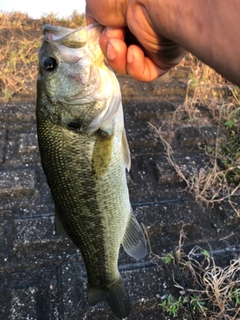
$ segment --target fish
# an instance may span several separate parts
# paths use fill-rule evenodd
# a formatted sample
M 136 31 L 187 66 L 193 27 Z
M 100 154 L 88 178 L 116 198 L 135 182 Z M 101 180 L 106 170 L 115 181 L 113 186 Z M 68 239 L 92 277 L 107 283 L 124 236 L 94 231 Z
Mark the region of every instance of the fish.
M 88 278 L 87 295 L 89 304 L 93 305 L 104 301 L 108 303 L 114 315 L 121 320 L 130 314 L 131 306 L 128 291 L 118 269 L 119 250 L 122 245 L 126 253 L 137 260 L 142 259 L 147 253 L 146 239 L 143 230 L 133 213 L 129 198 L 126 174 L 126 170 L 130 170 L 131 162 L 130 153 L 125 129 L 120 87 L 115 74 L 108 65 L 99 45 L 99 37 L 104 28 L 100 24 L 96 23 L 87 26 L 74 29 L 45 25 L 43 29 L 44 38 L 38 54 L 39 62 L 39 72 L 37 80 L 37 93 L 36 112 L 38 141 L 42 166 L 51 191 L 55 208 L 55 225 L 57 234 L 66 234 L 80 251 L 84 261 Z

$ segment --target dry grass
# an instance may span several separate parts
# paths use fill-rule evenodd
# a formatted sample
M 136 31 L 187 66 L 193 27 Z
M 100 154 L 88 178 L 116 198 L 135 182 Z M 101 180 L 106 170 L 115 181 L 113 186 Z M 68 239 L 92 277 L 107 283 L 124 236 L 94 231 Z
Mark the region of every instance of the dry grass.
M 178 299 L 174 297 L 174 301 L 182 301 L 179 305 L 179 311 L 184 310 L 188 315 L 187 303 L 190 303 L 196 319 L 201 320 L 205 319 L 216 320 L 235 320 L 240 319 L 240 257 L 236 257 L 230 261 L 229 265 L 225 267 L 221 267 L 217 265 L 210 246 L 209 247 L 209 251 L 198 246 L 194 246 L 190 252 L 186 254 L 183 249 L 184 241 L 186 238 L 186 234 L 184 230 L 185 225 L 183 225 L 180 234 L 178 246 L 174 249 L 176 254 L 171 253 L 160 259 L 168 264 L 172 263 L 175 265 L 176 261 L 180 267 L 185 283 L 185 288 L 177 282 L 174 277 L 175 286 L 179 291 L 180 296 Z
M 55 25 L 59 25 L 72 28 L 76 28 L 85 23 L 84 15 L 80 15 L 75 10 L 72 15 L 67 19 L 60 19 L 52 14 L 43 17 L 37 20 L 30 19 L 28 15 L 18 12 L 0 14 L 0 92 L 2 92 L 6 101 L 12 98 L 16 94 L 26 88 L 26 84 L 36 79 L 38 71 L 37 68 L 38 61 L 37 54 L 41 44 L 42 35 L 41 31 L 44 24 L 49 23 Z
M 0 44 L 5 43 L 5 47 L 1 45 L 0 52 L 0 89 L 4 94 L 6 100 L 10 99 L 13 95 L 21 91 L 24 87 L 27 81 L 32 81 L 30 80 L 36 79 L 37 73 L 37 53 L 40 43 L 40 37 L 29 41 L 25 30 L 24 34 L 17 29 L 8 29 L 8 31 L 2 32 L 0 36 Z
M 211 69 L 198 61 L 192 71 L 187 87 L 187 93 L 184 103 L 178 106 L 173 116 L 164 127 L 176 130 L 179 126 L 183 125 L 182 114 L 187 123 L 199 127 L 203 120 L 196 106 L 201 105 L 206 106 L 211 115 L 211 122 L 217 126 L 217 132 L 214 144 L 207 144 L 200 148 L 208 155 L 209 161 L 200 167 L 190 168 L 191 174 L 174 157 L 174 151 L 168 140 L 168 132 L 149 124 L 157 137 L 162 143 L 165 149 L 168 161 L 175 170 L 181 180 L 185 181 L 187 188 L 195 197 L 199 203 L 206 206 L 228 202 L 239 217 L 240 213 L 239 205 L 235 201 L 240 194 L 240 100 L 239 89 L 224 80 Z M 171 304 L 166 300 L 161 303 L 169 315 L 173 315 L 171 305 L 175 305 L 174 311 L 185 312 L 189 315 L 187 303 L 191 304 L 196 319 L 201 320 L 205 319 L 216 320 L 235 320 L 240 319 L 240 257 L 236 257 L 224 268 L 217 265 L 213 256 L 205 250 L 196 245 L 187 255 L 183 250 L 183 246 L 186 236 L 183 225 L 180 235 L 178 245 L 175 249 L 175 254 L 170 253 L 162 259 L 166 264 L 178 262 L 187 284 L 187 288 L 183 288 L 177 281 L 175 285 L 179 290 L 180 298 L 171 297 Z M 219 136 L 222 131 L 226 138 L 221 140 Z
M 191 275 L 192 279 L 192 286 L 188 284 L 187 291 L 190 295 L 198 298 L 198 301 L 204 302 L 205 309 L 199 309 L 199 315 L 201 319 L 204 318 L 215 320 L 220 319 L 228 320 L 239 319 L 240 311 L 240 258 L 233 259 L 227 267 L 223 268 L 216 265 L 214 258 L 209 253 L 209 252 L 197 246 L 196 246 L 189 252 L 188 256 L 183 254 L 180 262 L 185 270 L 184 272 Z M 180 290 L 180 294 L 185 295 L 185 292 L 181 286 L 176 283 L 176 287 Z
M 189 301 L 193 304 L 193 308 L 198 318 L 196 319 L 227 320 L 239 319 L 240 311 L 240 258 L 233 259 L 228 266 L 224 268 L 216 265 L 215 261 L 208 251 L 202 249 L 201 247 L 195 246 L 187 255 L 183 253 L 179 262 L 182 267 L 183 272 L 190 281 L 187 281 L 187 289 L 183 288 L 179 283 L 175 282 L 175 287 L 179 288 L 179 293 L 183 296 L 184 300 L 182 301 Z M 194 297 L 195 302 L 191 299 Z M 197 307 L 194 308 L 194 303 Z
M 157 138 L 161 141 L 165 148 L 168 161 L 175 169 L 180 179 L 185 181 L 188 189 L 195 197 L 198 202 L 205 205 L 220 203 L 227 200 L 231 206 L 238 215 L 240 215 L 239 205 L 233 201 L 240 195 L 240 90 L 230 83 L 225 80 L 212 69 L 200 62 L 197 62 L 191 73 L 188 81 L 186 95 L 184 103 L 178 106 L 173 116 L 164 127 L 173 128 L 177 128 L 183 125 L 183 113 L 187 123 L 199 127 L 203 121 L 197 106 L 206 106 L 210 114 L 211 119 L 211 123 L 217 125 L 217 132 L 214 144 L 207 144 L 202 147 L 209 158 L 208 163 L 199 168 L 192 168 L 191 175 L 182 167 L 177 162 L 174 157 L 174 151 L 166 138 L 168 134 L 150 124 Z M 221 139 L 223 134 L 226 139 Z
M 195 197 L 196 201 L 201 204 L 207 205 L 216 203 L 219 204 L 224 201 L 228 201 L 231 206 L 238 216 L 240 215 L 240 211 L 238 207 L 238 204 L 233 201 L 233 196 L 238 196 L 240 188 L 239 182 L 235 185 L 228 182 L 227 175 L 232 171 L 240 169 L 240 166 L 232 164 L 232 166 L 222 171 L 219 167 L 217 163 L 217 155 L 219 155 L 219 151 L 216 152 L 214 156 L 210 158 L 210 162 L 205 165 L 206 166 L 199 169 L 195 169 L 194 175 L 186 175 L 183 169 L 180 165 L 178 165 L 174 158 L 174 154 L 173 150 L 171 146 L 163 137 L 158 129 L 150 124 L 149 124 L 155 131 L 165 148 L 167 155 L 168 162 L 173 166 L 181 180 L 185 181 L 188 191 L 192 193 Z

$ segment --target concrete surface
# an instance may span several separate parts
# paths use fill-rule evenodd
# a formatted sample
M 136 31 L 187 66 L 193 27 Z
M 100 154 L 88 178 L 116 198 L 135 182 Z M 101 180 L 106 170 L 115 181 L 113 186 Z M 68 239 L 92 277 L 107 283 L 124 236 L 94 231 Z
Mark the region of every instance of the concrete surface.
M 68 239 L 55 236 L 54 227 L 54 210 L 50 192 L 41 167 L 37 142 L 35 116 L 35 93 L 29 96 L 17 97 L 10 104 L 0 103 L 0 307 L 0 319 L 23 320 L 36 320 L 115 319 L 107 304 L 100 304 L 95 307 L 89 307 L 86 297 L 86 273 L 80 253 Z M 171 319 L 168 315 L 164 314 L 159 306 L 162 296 L 179 292 L 174 286 L 173 275 L 181 282 L 181 270 L 173 266 L 167 266 L 154 255 L 162 257 L 173 250 L 178 244 L 180 232 L 183 226 L 187 236 L 184 246 L 186 253 L 197 244 L 210 251 L 221 265 L 225 265 L 240 252 L 240 236 L 239 219 L 227 203 L 205 209 L 195 201 L 194 197 L 185 190 L 186 184 L 179 179 L 174 169 L 169 165 L 163 145 L 155 136 L 148 122 L 158 126 L 163 125 L 165 119 L 171 117 L 177 106 L 183 101 L 186 90 L 186 83 L 187 69 L 182 68 L 177 74 L 173 72 L 163 79 L 147 84 L 138 82 L 126 77 L 119 77 L 123 95 L 126 129 L 132 156 L 132 168 L 128 178 L 131 202 L 137 217 L 147 230 L 152 252 L 142 261 L 136 262 L 121 251 L 119 262 L 122 275 L 127 284 L 133 308 L 129 320 Z M 204 144 L 207 139 L 214 139 L 216 128 L 208 122 L 200 128 L 193 125 L 184 126 L 172 131 L 171 140 L 176 161 L 190 170 L 196 164 L 207 161 L 203 151 L 199 149 L 199 143 Z M 174 319 L 197 319 L 197 314 L 193 315 L 190 311 Z M 182 286 L 187 285 L 187 279 L 182 278 Z

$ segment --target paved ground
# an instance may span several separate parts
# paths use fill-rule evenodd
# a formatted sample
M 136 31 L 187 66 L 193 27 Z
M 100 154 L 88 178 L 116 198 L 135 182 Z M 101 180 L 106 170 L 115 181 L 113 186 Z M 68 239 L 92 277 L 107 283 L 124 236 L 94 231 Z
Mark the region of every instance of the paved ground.
M 86 298 L 86 274 L 80 253 L 69 240 L 54 235 L 54 209 L 50 193 L 40 163 L 36 134 L 34 88 L 30 96 L 25 96 L 15 100 L 10 104 L 1 103 L 0 108 L 0 264 L 0 319 L 23 320 L 27 319 L 36 320 L 115 319 L 106 304 L 100 304 L 96 307 L 89 307 Z M 177 105 L 183 101 L 187 84 L 181 79 L 186 79 L 187 70 L 183 68 L 178 71 L 150 84 L 139 83 L 126 77 L 119 77 L 123 94 L 126 128 L 132 156 L 132 168 L 128 178 L 131 201 L 137 218 L 147 230 L 152 252 L 144 260 L 137 263 L 121 251 L 119 263 L 122 275 L 127 284 L 133 308 L 130 320 L 170 319 L 158 306 L 163 296 L 176 293 L 172 274 L 183 287 L 188 285 L 188 281 L 177 267 L 172 266 L 168 267 L 154 255 L 162 256 L 174 250 L 178 244 L 181 229 L 185 231 L 187 238 L 183 249 L 187 252 L 197 245 L 212 252 L 218 263 L 225 265 L 240 252 L 240 236 L 239 219 L 228 204 L 205 209 L 195 202 L 194 198 L 185 189 L 185 183 L 179 180 L 175 171 L 168 163 L 163 145 L 156 137 L 148 122 L 158 127 L 163 126 L 165 119 L 171 117 Z M 174 155 L 177 162 L 183 167 L 188 168 L 207 160 L 202 150 L 197 147 L 216 137 L 216 128 L 207 121 L 200 127 L 196 127 L 192 124 L 184 125 L 172 131 L 169 137 L 175 151 Z M 176 319 L 198 319 L 197 314 L 186 311 L 184 316 L 180 314 Z

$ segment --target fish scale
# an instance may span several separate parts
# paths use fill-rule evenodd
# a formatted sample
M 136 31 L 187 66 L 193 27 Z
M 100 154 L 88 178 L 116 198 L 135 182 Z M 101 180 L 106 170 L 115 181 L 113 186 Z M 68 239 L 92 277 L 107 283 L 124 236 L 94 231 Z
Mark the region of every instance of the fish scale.
M 45 26 L 44 31 L 47 35 L 39 52 L 39 74 L 37 88 L 37 120 L 38 138 L 42 164 L 50 188 L 52 193 L 55 206 L 56 229 L 61 233 L 65 232 L 73 242 L 80 250 L 84 260 L 88 277 L 88 300 L 91 306 L 101 301 L 107 301 L 115 315 L 120 319 L 128 316 L 130 312 L 130 303 L 127 290 L 118 270 L 118 257 L 121 243 L 128 254 L 136 259 L 142 258 L 146 253 L 146 242 L 143 231 L 132 213 L 126 179 L 126 170 L 130 165 L 130 154 L 125 134 L 120 89 L 114 73 L 107 67 L 98 44 L 102 26 L 97 24 L 75 30 L 49 26 Z M 91 79 L 84 79 L 81 83 L 77 81 L 75 76 L 71 77 L 74 68 L 74 73 L 81 73 L 81 78 L 90 74 L 95 76 Z M 60 88 L 64 82 L 66 87 L 61 92 Z M 76 59 L 79 57 L 87 56 L 87 59 Z M 62 33 L 65 41 L 60 41 Z M 93 47 L 95 52 L 90 54 Z M 64 63 L 60 60 L 63 55 Z M 82 42 L 86 37 L 86 44 Z M 107 82 L 108 88 L 104 87 Z M 70 38 L 68 43 L 68 34 Z M 73 69 L 73 60 L 75 64 Z

